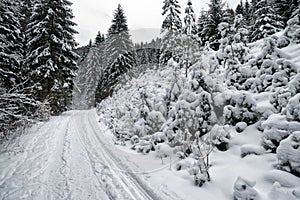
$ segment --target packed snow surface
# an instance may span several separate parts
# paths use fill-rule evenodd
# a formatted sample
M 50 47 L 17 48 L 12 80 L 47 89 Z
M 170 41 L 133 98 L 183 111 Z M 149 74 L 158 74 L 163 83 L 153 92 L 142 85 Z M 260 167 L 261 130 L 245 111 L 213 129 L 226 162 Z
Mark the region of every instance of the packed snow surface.
M 134 172 L 129 162 L 126 162 L 126 153 L 119 151 L 108 141 L 103 136 L 103 130 L 100 129 L 96 119 L 96 115 L 94 110 L 88 111 L 69 111 L 57 117 L 53 117 L 49 122 L 40 124 L 31 129 L 28 133 L 22 136 L 14 143 L 1 148 L 0 161 L 0 199 L 28 199 L 32 200 L 61 199 L 80 199 L 84 200 L 89 199 L 101 200 L 112 199 L 133 199 L 137 200 L 146 199 L 172 199 L 177 198 L 166 192 L 163 194 L 159 194 L 159 190 L 155 190 L 149 186 L 141 179 L 139 174 Z

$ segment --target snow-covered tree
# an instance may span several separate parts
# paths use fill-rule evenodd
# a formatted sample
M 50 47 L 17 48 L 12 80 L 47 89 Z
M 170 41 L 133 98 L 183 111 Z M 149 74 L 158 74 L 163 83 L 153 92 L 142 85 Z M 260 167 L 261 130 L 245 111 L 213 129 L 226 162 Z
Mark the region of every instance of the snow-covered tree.
M 245 11 L 244 5 L 242 0 L 240 0 L 240 2 L 237 6 L 235 12 L 237 14 L 239 14 L 244 15 Z
M 16 87 L 16 85 L 20 83 L 21 75 L 21 69 L 20 62 L 22 58 L 22 51 L 21 53 L 22 45 L 22 40 L 20 26 L 20 22 L 17 16 L 14 3 L 10 1 L 6 0 L 1 0 L 0 3 L 0 67 L 0 80 L 3 84 L 6 89 L 10 89 Z
M 130 38 L 126 17 L 123 9 L 119 3 L 117 8 L 114 13 L 112 24 L 108 31 L 108 36 L 105 42 L 106 65 L 103 73 L 98 85 L 98 90 L 102 91 L 102 96 L 99 101 L 105 98 L 110 95 L 113 91 L 114 87 L 118 82 L 119 77 L 125 73 L 135 65 L 135 53 L 132 41 Z
M 183 51 L 183 55 L 180 62 L 185 68 L 186 70 L 186 75 L 187 77 L 187 72 L 189 67 L 196 62 L 196 54 L 199 50 L 198 47 L 199 45 L 197 39 L 197 28 L 194 11 L 193 9 L 191 0 L 189 0 L 187 6 L 185 10 L 184 24 L 182 33 L 183 33 L 182 37 Z
M 191 0 L 189 0 L 187 4 L 187 6 L 185 10 L 184 24 L 183 29 L 183 34 L 185 34 L 190 36 L 195 37 L 196 33 L 197 33 L 197 29 L 195 17 L 194 9 L 193 9 Z
M 37 91 L 36 94 L 39 100 L 44 101 L 45 99 L 49 99 L 52 110 L 55 114 L 65 110 L 70 101 L 70 97 L 73 87 L 73 80 L 77 67 L 76 62 L 77 56 L 73 51 L 74 47 L 77 45 L 74 38 L 74 34 L 77 33 L 73 28 L 76 24 L 72 21 L 73 17 L 72 11 L 69 7 L 73 4 L 67 0 L 47 0 L 43 1 L 37 2 L 34 8 L 26 34 L 28 41 L 28 50 L 26 64 L 31 70 L 30 75 L 34 84 Z
M 105 38 L 106 37 L 102 34 L 101 33 L 99 30 L 98 32 L 95 39 L 95 44 L 98 45 L 103 42 L 104 42 Z
M 103 73 L 102 69 L 104 64 L 103 62 L 104 54 L 104 46 L 105 45 L 101 44 L 96 47 L 91 47 L 84 61 L 80 63 L 76 78 L 74 82 L 75 86 L 73 93 L 73 98 L 72 100 L 73 104 L 73 108 L 78 109 L 88 109 L 95 106 L 96 94 L 97 85 L 100 78 Z
M 255 41 L 271 35 L 283 29 L 284 25 L 283 21 L 282 20 L 282 16 L 278 15 L 274 9 L 274 7 L 272 4 L 273 2 L 269 0 L 262 0 L 258 2 L 257 1 L 256 7 L 259 7 L 258 8 L 255 12 L 256 19 L 251 34 L 251 41 Z
M 298 7 L 293 13 L 291 18 L 287 23 L 287 27 L 285 31 L 285 36 L 286 36 L 292 40 L 294 42 L 298 44 L 300 43 L 300 10 L 300 3 L 299 1 Z
M 206 40 L 210 42 L 210 46 L 215 50 L 218 50 L 219 46 L 219 40 L 221 37 L 220 33 L 218 31 L 218 26 L 223 20 L 223 9 L 224 5 L 222 2 L 222 0 L 210 0 L 208 14 L 206 23 L 203 30 L 203 35 L 208 39 Z
M 205 37 L 204 32 L 203 34 L 203 29 L 204 29 L 207 18 L 207 12 L 206 14 L 203 8 L 200 13 L 200 15 L 197 21 L 197 26 L 198 30 L 197 31 L 198 35 L 198 39 L 200 43 L 200 45 L 204 46 L 204 45 L 207 40 Z
M 179 0 L 164 0 L 163 11 L 162 15 L 166 16 L 163 22 L 161 30 L 162 38 L 161 55 L 160 59 L 160 63 L 164 64 L 171 58 L 178 58 L 178 54 L 180 54 L 181 40 L 181 33 L 182 25 L 180 17 L 180 7 L 178 1 Z

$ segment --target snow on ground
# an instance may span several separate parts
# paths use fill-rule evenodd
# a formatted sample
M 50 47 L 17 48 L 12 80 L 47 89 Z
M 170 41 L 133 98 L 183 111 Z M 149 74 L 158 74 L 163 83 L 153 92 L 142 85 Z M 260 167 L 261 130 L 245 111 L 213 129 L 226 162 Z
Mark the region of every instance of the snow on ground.
M 238 133 L 233 129 L 231 133 L 232 138 L 230 142 L 230 149 L 224 153 L 215 149 L 210 158 L 211 162 L 210 174 L 211 172 L 212 181 L 204 184 L 204 186 L 200 188 L 194 185 L 193 178 L 186 170 L 176 171 L 176 165 L 178 161 L 175 154 L 169 158 L 164 158 L 163 164 L 160 158 L 157 158 L 155 152 L 151 152 L 146 155 L 136 153 L 135 151 L 129 150 L 128 146 L 116 146 L 125 156 L 127 161 L 139 176 L 160 193 L 167 191 L 172 191 L 176 194 L 178 199 L 192 200 L 199 197 L 208 200 L 224 200 L 233 199 L 233 189 L 235 181 L 240 177 L 247 179 L 256 183 L 254 187 L 257 191 L 261 199 L 266 200 L 273 200 L 273 185 L 279 183 L 283 194 L 289 191 L 299 191 L 300 187 L 300 182 L 298 178 L 290 174 L 276 169 L 277 160 L 275 154 L 265 152 L 260 155 L 256 155 L 257 148 L 261 141 L 257 139 L 262 133 L 255 128 L 255 125 L 249 127 L 242 133 Z M 101 127 L 106 130 L 105 138 L 109 141 L 113 140 L 111 132 L 101 122 Z M 241 153 L 241 148 L 246 148 L 253 153 L 242 158 Z M 297 196 L 292 195 L 287 198 L 282 198 L 282 200 L 295 200 L 300 197 L 298 193 Z
M 145 184 L 138 174 L 133 173 L 131 169 L 127 167 L 123 151 L 120 155 L 110 140 L 106 140 L 96 120 L 96 115 L 94 110 L 89 111 L 69 111 L 58 117 L 53 117 L 49 122 L 40 124 L 32 128 L 28 133 L 21 136 L 16 142 L 11 144 L 6 147 L 1 146 L 0 163 L 0 199 L 35 199 L 39 200 L 44 199 L 80 199 L 84 200 L 89 199 L 101 200 L 110 199 L 128 199 L 132 200 L 149 199 L 178 199 L 166 191 L 161 194 L 153 190 L 149 185 Z

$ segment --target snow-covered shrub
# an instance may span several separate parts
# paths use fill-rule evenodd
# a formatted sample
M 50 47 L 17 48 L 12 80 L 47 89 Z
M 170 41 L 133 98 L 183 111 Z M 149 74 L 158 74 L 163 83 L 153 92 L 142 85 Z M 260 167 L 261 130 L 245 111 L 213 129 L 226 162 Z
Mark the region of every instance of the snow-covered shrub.
M 270 95 L 270 102 L 278 112 L 281 112 L 283 108 L 285 108 L 287 106 L 288 102 L 291 97 L 291 93 L 290 90 L 282 88 L 279 88 L 276 92 Z
M 194 158 L 188 157 L 186 158 L 185 158 L 176 163 L 176 166 L 175 167 L 177 171 L 183 170 L 187 169 L 187 170 L 191 169 L 194 165 L 196 161 Z
M 272 114 L 266 121 L 262 123 L 262 128 L 264 129 L 263 133 L 262 142 L 263 145 L 266 150 L 270 150 L 275 153 L 277 148 L 279 145 L 280 141 L 286 138 L 290 135 L 289 125 L 287 121 L 285 116 L 277 114 Z
M 152 150 L 154 150 L 154 146 L 152 142 L 147 140 L 140 140 L 140 141 L 131 147 L 131 149 L 135 150 L 140 153 L 146 154 L 148 153 Z
M 293 13 L 293 17 L 288 21 L 288 25 L 285 31 L 285 35 L 289 38 L 291 38 L 292 41 L 298 44 L 299 44 L 300 40 L 300 10 L 298 6 L 298 9 Z
M 161 159 L 163 165 L 163 158 L 168 157 L 172 157 L 173 153 L 174 155 L 173 151 L 173 147 L 172 149 L 168 144 L 164 143 L 159 143 L 161 144 L 158 144 L 155 146 L 156 156 L 157 157 Z
M 279 168 L 285 170 L 294 174 L 300 177 L 300 131 L 295 131 L 286 139 L 281 141 L 279 146 L 277 150 L 277 156 L 279 163 Z
M 298 93 L 298 94 L 291 98 L 288 103 L 287 106 L 287 119 L 290 120 L 296 121 L 300 122 L 300 93 Z
M 260 199 L 258 194 L 256 190 L 253 188 L 256 184 L 257 183 L 241 178 L 242 177 L 238 177 L 234 185 L 234 190 L 233 194 L 234 200 L 256 200 Z
M 300 93 L 300 73 L 297 74 L 297 75 L 293 77 L 291 81 L 290 80 L 288 88 L 292 95 L 296 95 L 296 94 Z
M 262 146 L 254 145 L 246 145 L 248 144 L 244 145 L 241 148 L 241 156 L 242 158 L 248 155 L 261 155 L 265 153 L 266 152 L 264 148 Z
M 10 91 L 8 92 L 4 90 L 0 92 L 0 142 L 4 139 L 12 138 L 15 135 L 13 134 L 18 128 L 21 133 L 24 128 L 29 126 L 38 121 L 48 120 L 50 116 L 50 107 L 47 101 L 43 102 L 38 101 L 30 95 L 23 92 L 25 91 Z
M 256 103 L 251 94 L 243 92 L 236 92 L 231 94 L 229 100 L 228 99 L 229 105 L 225 106 L 224 109 L 225 124 L 235 125 L 239 122 L 244 122 L 250 125 L 258 121 L 259 117 L 257 112 L 256 111 Z
M 208 138 L 209 142 L 213 144 L 218 150 L 223 151 L 224 151 L 228 150 L 230 137 L 231 137 L 228 128 L 230 127 L 226 126 L 215 125 L 210 132 L 208 136 Z

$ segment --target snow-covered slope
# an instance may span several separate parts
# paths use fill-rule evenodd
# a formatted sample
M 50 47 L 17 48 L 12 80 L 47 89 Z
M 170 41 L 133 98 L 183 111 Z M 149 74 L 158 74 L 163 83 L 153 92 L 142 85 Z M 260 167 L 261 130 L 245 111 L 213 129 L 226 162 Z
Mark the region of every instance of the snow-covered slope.
M 186 80 L 183 72 L 174 70 L 179 66 L 172 64 L 166 67 L 147 71 L 139 77 L 132 80 L 127 83 L 111 97 L 101 103 L 98 108 L 100 119 L 102 126 L 111 130 L 106 133 L 111 135 L 116 144 L 127 145 L 118 147 L 123 151 L 128 152 L 145 154 L 137 165 L 151 185 L 157 185 L 164 184 L 166 191 L 175 191 L 180 198 L 190 200 L 197 198 L 227 200 L 236 197 L 243 199 L 268 200 L 295 200 L 300 199 L 300 180 L 297 174 L 299 167 L 299 135 L 300 125 L 298 115 L 299 108 L 296 104 L 299 94 L 292 98 L 288 106 L 284 94 L 280 97 L 284 99 L 279 103 L 289 107 L 281 112 L 276 110 L 277 109 L 271 98 L 280 87 L 294 91 L 299 91 L 300 85 L 298 81 L 300 65 L 299 59 L 300 51 L 299 45 L 292 42 L 284 47 L 276 47 L 276 38 L 268 38 L 249 45 L 249 62 L 245 62 L 244 68 L 263 65 L 260 69 L 255 69 L 252 79 L 254 86 L 249 89 L 222 88 L 219 95 L 212 94 L 214 103 L 225 104 L 224 114 L 228 114 L 229 120 L 234 117 L 239 123 L 227 121 L 229 125 L 223 127 L 227 134 L 216 138 L 227 143 L 227 149 L 221 151 L 215 147 L 209 155 L 209 171 L 211 180 L 204 183 L 200 188 L 194 185 L 195 181 L 198 161 L 192 153 L 188 157 L 171 141 L 175 139 L 168 136 L 170 127 L 178 130 L 178 126 L 172 127 L 173 119 L 184 121 L 183 126 L 194 120 L 195 112 L 201 112 L 201 108 L 195 98 L 199 100 L 198 91 L 194 94 L 191 89 L 199 84 L 194 80 L 204 81 L 212 89 L 216 81 L 210 74 L 191 72 Z M 276 76 L 268 76 L 268 81 L 265 77 L 269 73 L 268 66 L 268 61 L 274 62 L 280 66 L 273 71 L 284 74 L 285 72 L 289 73 L 288 81 L 278 86 Z M 209 57 L 216 52 L 209 52 L 212 54 L 202 54 L 202 66 L 212 66 L 214 60 Z M 267 88 L 259 92 L 250 89 L 261 82 Z M 267 146 L 274 142 L 275 151 Z M 247 74 L 247 70 L 239 71 L 242 75 Z M 290 115 L 290 120 L 286 119 L 286 114 Z M 276 155 L 276 149 L 279 144 L 278 153 Z M 190 109 L 193 105 L 196 109 Z M 185 135 L 176 134 L 180 137 Z
M 132 39 L 134 43 L 147 42 L 151 42 L 152 39 L 157 39 L 155 38 L 160 37 L 160 29 L 156 28 L 145 28 L 143 29 L 138 29 L 132 30 L 130 31 L 131 39 Z

